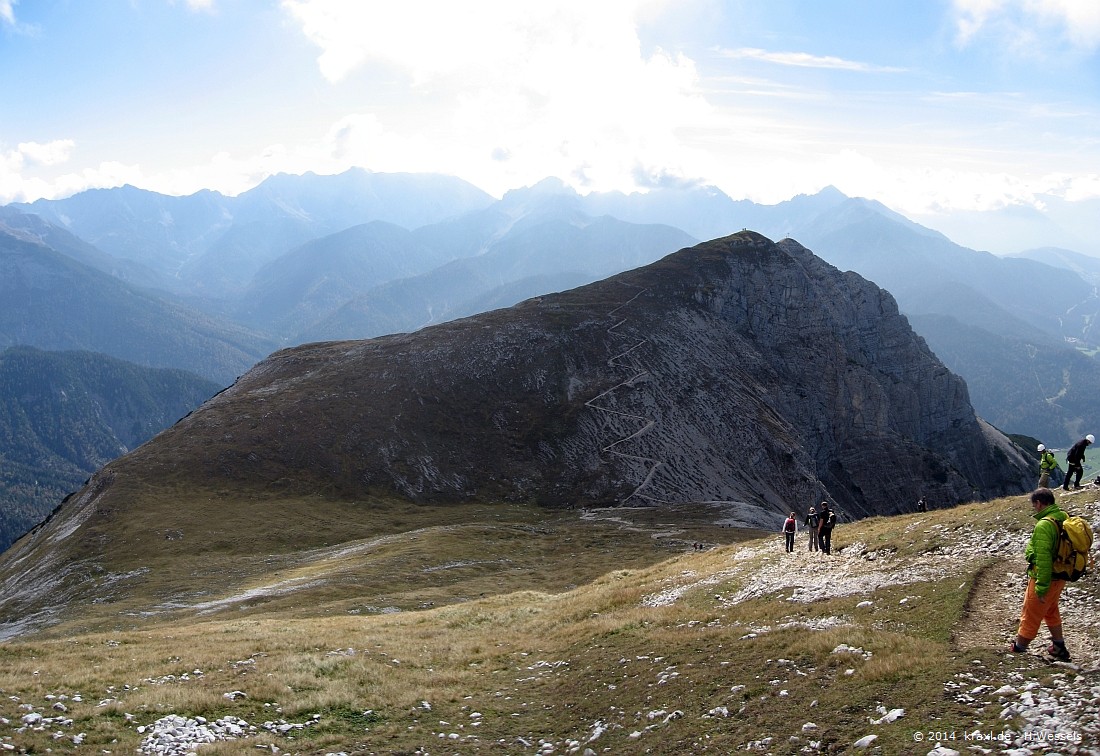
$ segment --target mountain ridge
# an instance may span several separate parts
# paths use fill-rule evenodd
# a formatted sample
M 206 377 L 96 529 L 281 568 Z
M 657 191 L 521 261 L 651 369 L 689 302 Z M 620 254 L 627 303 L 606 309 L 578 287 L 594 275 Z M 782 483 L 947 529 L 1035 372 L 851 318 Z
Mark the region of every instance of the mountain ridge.
M 199 291 L 210 297 L 224 297 L 248 282 L 255 270 L 298 245 L 375 219 L 416 227 L 488 205 L 490 197 L 461 179 L 431 174 L 390 174 L 351 169 L 333 176 L 279 174 L 232 198 L 207 189 L 182 198 L 145 191 L 128 185 L 119 189 L 90 190 L 62 200 L 38 200 L 32 203 L 12 203 L 11 207 L 34 213 L 75 234 L 109 254 L 144 265 L 158 275 L 158 285 L 168 291 L 187 294 Z
M 463 266 L 486 266 L 479 256 L 507 248 L 550 218 L 585 226 L 608 212 L 626 222 L 662 223 L 688 231 L 695 239 L 711 238 L 750 226 L 773 238 L 794 237 L 840 269 L 853 269 L 893 292 L 906 315 L 949 315 L 965 330 L 975 325 L 989 332 L 990 341 L 1004 336 L 1029 342 L 1051 356 L 1064 373 L 1100 372 L 1100 361 L 1080 362 L 1072 351 L 1091 356 L 1099 343 L 1093 332 L 1100 306 L 1089 261 L 1079 258 L 1059 270 L 1059 257 L 1049 253 L 1040 264 L 969 250 L 871 200 L 847 197 L 833 187 L 771 206 L 733 200 L 712 186 L 659 187 L 646 194 L 579 194 L 559 180 L 548 179 L 528 188 L 512 190 L 500 201 L 482 198 L 481 208 L 411 230 L 415 243 L 435 250 L 444 259 L 466 258 L 456 282 L 466 287 L 460 297 L 448 297 L 434 281 L 448 276 L 442 267 L 422 279 L 405 277 L 378 286 L 337 266 L 330 267 L 331 277 L 310 288 L 285 278 L 302 264 L 276 257 L 257 286 L 238 302 L 209 298 L 218 292 L 239 291 L 269 256 L 309 235 L 304 219 L 336 218 L 355 202 L 356 183 L 376 189 L 363 201 L 397 212 L 404 187 L 387 200 L 383 184 L 413 180 L 408 177 L 350 173 L 333 176 L 281 176 L 259 191 L 236 216 L 237 226 L 219 231 L 220 216 L 206 218 L 215 224 L 193 238 L 223 234 L 205 255 L 189 257 L 175 284 L 194 283 L 187 303 L 222 321 L 234 315 L 250 328 L 263 329 L 283 345 L 318 339 L 353 338 L 407 330 L 541 293 L 537 281 L 559 288 L 584 282 L 587 278 L 564 271 L 516 270 L 510 272 L 528 283 L 515 286 L 494 271 L 463 270 Z M 1100 399 L 1078 389 L 1080 382 L 1062 381 L 1046 393 L 1057 409 L 1049 417 L 1042 411 L 1047 401 L 1022 385 L 1007 393 L 986 391 L 984 378 L 995 366 L 965 359 L 952 363 L 964 378 L 974 378 L 974 401 L 980 414 L 1003 419 L 1005 430 L 1039 436 L 1056 445 L 1072 444 L 1072 429 L 1100 411 Z M 132 214 L 145 204 L 157 207 L 169 197 L 146 197 L 131 187 L 107 204 L 128 206 Z M 1025 376 L 1028 368 L 1027 351 L 1001 350 L 1006 375 Z M 940 347 L 953 354 L 965 354 L 964 338 L 955 339 L 950 329 L 938 328 L 935 337 Z M 124 277 L 147 276 L 117 257 L 118 265 L 98 253 L 99 266 Z M 154 216 L 142 219 L 142 233 L 172 231 Z M 264 217 L 261 209 L 274 201 L 283 209 Z M 403 213 L 427 212 L 422 201 Z M 336 209 L 325 211 L 323 197 L 338 203 Z M 189 200 L 200 205 L 215 199 L 205 195 Z M 89 259 L 93 252 L 73 249 L 71 254 Z M 593 277 L 617 271 L 604 265 Z M 111 190 L 104 190 L 98 202 L 107 202 Z M 369 259 L 369 247 L 355 252 Z M 126 238 L 125 227 L 112 231 Z M 421 182 L 435 187 L 430 176 Z
M 650 265 L 575 289 L 410 333 L 361 341 L 312 344 L 278 351 L 156 438 L 103 468 L 47 522 L 0 557 L 0 578 L 12 591 L 0 600 L 0 616 L 41 611 L 57 602 L 124 601 L 134 588 L 109 580 L 102 589 L 76 579 L 93 565 L 135 584 L 163 581 L 165 595 L 174 595 L 175 563 L 232 555 L 244 564 L 312 542 L 292 524 L 313 521 L 308 511 L 280 503 L 284 525 L 277 532 L 235 541 L 235 524 L 269 516 L 279 500 L 325 494 L 349 514 L 377 499 L 431 505 L 495 502 L 552 509 L 634 505 L 671 510 L 687 506 L 728 525 L 772 529 L 790 511 L 827 499 L 848 519 L 908 510 L 919 496 L 938 506 L 1025 490 L 1032 481 L 1031 463 L 1009 440 L 976 418 L 964 383 L 943 366 L 912 331 L 889 294 L 854 273 L 841 273 L 790 239 L 778 244 L 750 231 L 676 252 Z M 161 543 L 152 562 L 144 558 L 151 538 Z M 17 584 L 47 586 L 28 596 Z
M 741 308 L 749 302 L 778 318 L 793 317 L 791 313 L 805 311 L 821 319 L 825 297 L 813 293 L 812 305 L 809 301 L 779 306 L 764 293 L 757 299 L 745 292 L 746 284 L 732 283 L 739 275 L 751 280 L 754 275 L 769 277 L 808 297 L 812 284 L 805 282 L 818 275 L 829 275 L 812 254 L 792 242 L 783 247 L 752 234 L 735 236 L 679 252 L 647 266 L 559 295 L 543 296 L 509 309 L 443 324 L 415 334 L 390 336 L 366 342 L 314 344 L 279 353 L 241 378 L 236 385 L 219 397 L 215 404 L 232 402 L 236 398 L 261 397 L 269 409 L 276 397 L 264 386 L 279 385 L 339 370 L 342 360 L 368 360 L 353 371 L 357 380 L 366 380 L 366 375 L 419 375 L 419 381 L 399 381 L 396 385 L 368 384 L 374 387 L 368 392 L 374 405 L 411 407 L 417 427 L 427 427 L 432 413 L 443 412 L 469 416 L 469 421 L 444 421 L 450 433 L 471 433 L 472 447 L 489 453 L 457 456 L 467 460 L 458 464 L 435 459 L 418 464 L 414 456 L 389 459 L 384 452 L 366 467 L 372 470 L 390 470 L 382 475 L 383 480 L 392 480 L 405 495 L 450 491 L 457 496 L 471 495 L 462 482 L 474 470 L 492 471 L 489 476 L 520 481 L 529 474 L 498 466 L 514 450 L 483 434 L 477 420 L 495 425 L 493 433 L 512 439 L 532 463 L 538 456 L 535 450 L 548 443 L 553 449 L 541 452 L 554 460 L 574 459 L 573 468 L 591 468 L 592 462 L 581 461 L 584 455 L 570 444 L 538 429 L 531 435 L 523 429 L 528 421 L 508 417 L 514 411 L 522 418 L 546 417 L 545 413 L 576 419 L 584 404 L 578 397 L 577 386 L 592 386 L 586 390 L 597 394 L 623 381 L 623 367 L 610 364 L 610 373 L 600 363 L 610 358 L 613 363 L 620 344 L 655 343 L 659 340 L 656 358 L 663 362 L 660 374 L 666 378 L 677 369 L 706 376 L 693 378 L 697 383 L 681 390 L 698 391 L 698 385 L 708 380 L 729 380 L 703 358 L 710 349 L 717 349 L 711 337 L 699 338 L 698 333 L 727 329 L 723 335 L 742 343 L 745 354 L 750 354 L 754 370 L 768 376 L 774 385 L 790 385 L 804 391 L 808 369 L 802 363 L 817 363 L 815 355 L 805 354 L 800 359 L 778 360 L 784 371 L 791 371 L 784 377 L 759 350 L 766 347 L 751 347 L 755 329 L 775 339 L 774 323 L 757 322 L 759 316 L 751 311 L 730 311 L 726 297 L 741 297 Z M 974 422 L 965 387 L 939 365 L 928 352 L 921 358 L 928 360 L 927 385 L 917 394 L 905 397 L 906 432 L 928 446 L 946 447 L 929 428 L 940 420 L 920 419 L 920 412 L 947 411 L 953 422 L 965 420 L 967 410 Z M 878 290 L 872 295 L 862 279 L 842 278 L 850 288 L 843 295 L 859 304 L 842 314 L 826 318 L 830 328 L 852 328 L 843 318 L 856 316 L 859 307 L 870 307 L 875 317 L 885 317 L 889 327 L 898 329 L 891 337 L 906 348 L 922 348 L 915 341 L 906 344 L 908 325 L 900 319 L 891 298 Z M 573 499 L 599 501 L 608 495 L 624 496 L 624 486 L 613 483 L 621 474 L 592 471 L 595 477 L 590 481 L 564 470 L 555 471 L 549 478 L 558 482 L 552 488 L 571 491 Z M 813 457 L 833 443 L 826 428 L 818 429 L 823 435 L 816 443 L 803 431 L 794 431 L 787 420 L 775 426 L 799 439 L 791 448 L 803 449 L 795 454 L 800 461 L 797 467 L 814 473 L 806 473 L 807 480 L 827 477 Z M 526 371 L 517 370 L 519 360 L 531 360 L 530 373 L 547 376 L 543 405 L 526 399 L 517 404 L 515 399 L 531 391 Z M 359 446 L 362 442 L 335 438 L 317 444 L 328 451 L 319 455 L 314 470 L 335 463 L 323 461 L 343 454 L 342 449 Z M 785 328 L 781 337 L 791 342 L 783 348 L 796 350 L 795 344 L 809 343 L 805 334 L 811 328 L 819 340 L 827 338 L 828 328 L 802 323 L 802 334 Z M 772 402 L 769 412 L 805 419 L 807 425 L 823 421 L 800 410 L 796 403 Z M 858 390 L 845 385 L 842 370 L 832 403 L 842 415 L 853 415 L 844 392 Z M 660 323 L 681 318 L 710 323 L 710 328 L 691 328 L 682 332 L 669 325 L 675 335 L 663 333 Z M 314 414 L 322 424 L 332 422 L 331 410 L 307 408 L 314 403 L 284 408 L 283 412 Z M 525 341 L 541 345 L 535 351 L 542 355 L 570 355 L 565 362 L 544 363 L 521 346 Z M 616 323 L 611 312 L 619 313 L 617 319 L 623 319 L 626 313 L 618 310 L 630 301 L 638 322 L 607 330 Z M 847 347 L 853 359 L 873 360 L 874 344 Z M 545 496 L 550 489 L 534 484 L 531 489 L 516 485 L 510 496 Z M 676 405 L 654 396 L 641 400 L 647 406 L 656 401 L 663 412 L 677 413 Z M 501 387 L 499 396 L 485 393 L 484 380 L 506 381 L 508 388 Z M 428 403 L 402 387 L 424 384 L 422 390 L 437 398 Z M 936 476 L 970 463 L 962 452 Z M 729 498 L 707 489 L 706 483 L 696 493 L 701 500 Z M 720 445 L 717 438 L 710 442 L 712 465 L 721 457 L 723 467 L 736 463 L 720 453 L 716 459 L 712 448 Z M 344 471 L 341 476 L 355 491 L 363 482 L 356 483 L 358 472 Z M 797 269 L 794 283 L 786 281 L 780 260 Z M 837 501 L 858 508 L 859 500 L 845 500 L 846 495 L 839 489 L 831 494 Z M 366 422 L 370 409 L 358 404 L 347 408 Z M 770 250 L 772 261 L 753 261 L 754 249 Z M 632 399 L 614 400 L 618 411 L 629 413 Z M 629 426 L 630 422 L 603 418 L 596 425 Z M 695 261 L 716 278 L 710 283 L 688 260 Z M 283 459 L 301 459 L 303 450 L 279 452 Z M 655 434 L 634 438 L 633 445 L 645 447 Z M 783 509 L 786 497 L 774 494 L 775 511 Z M 596 431 L 575 427 L 571 432 L 582 438 Z M 417 449 L 428 439 L 406 439 L 404 442 Z M 912 483 L 903 484 L 914 501 L 919 494 Z M 247 453 L 226 448 L 227 460 Z M 373 437 L 383 437 L 384 413 Z M 405 473 L 389 466 L 404 458 Z M 738 318 L 746 318 L 752 325 L 729 325 Z M 636 468 L 633 476 L 639 480 L 650 473 Z M 247 466 L 239 458 L 230 466 L 245 469 Z M 948 410 L 942 397 L 958 403 Z M 763 491 L 773 490 L 766 481 L 759 481 Z M 762 407 L 742 414 L 756 417 Z M 624 438 L 638 429 L 621 429 Z M 784 480 L 783 488 L 796 485 L 794 480 Z M 846 437 L 848 443 L 863 444 L 854 437 Z M 591 384 L 602 373 L 598 390 Z M 954 492 L 961 497 L 971 484 Z M 712 484 L 723 475 L 710 473 Z M 736 367 L 739 373 L 749 370 L 743 364 Z M 802 496 L 817 497 L 807 489 Z M 766 274 L 753 266 L 766 266 Z M 697 342 L 688 350 L 682 344 Z M 588 429 L 593 420 L 580 423 Z M 288 415 L 279 422 L 293 422 Z M 635 369 L 626 361 L 627 372 Z M 730 250 L 730 261 L 722 257 Z M 202 415 L 191 418 L 198 424 Z M 856 417 L 855 422 L 870 422 Z

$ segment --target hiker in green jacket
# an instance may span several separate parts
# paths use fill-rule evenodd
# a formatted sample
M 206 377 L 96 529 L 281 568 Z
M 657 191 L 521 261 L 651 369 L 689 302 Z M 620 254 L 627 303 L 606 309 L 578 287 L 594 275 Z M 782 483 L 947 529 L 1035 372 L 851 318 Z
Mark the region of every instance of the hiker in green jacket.
M 1037 449 L 1040 454 L 1040 476 L 1038 484 L 1038 488 L 1048 488 L 1051 476 L 1054 470 L 1060 469 L 1054 454 L 1042 444 L 1039 444 Z
M 1025 550 L 1025 557 L 1028 563 L 1028 583 L 1024 599 L 1017 636 L 1009 645 L 1009 651 L 1019 653 L 1026 651 L 1029 644 L 1036 637 L 1041 623 L 1045 622 L 1051 635 L 1052 643 L 1046 652 L 1056 659 L 1068 661 L 1071 656 L 1065 645 L 1058 602 L 1066 581 L 1052 578 L 1052 568 L 1058 537 L 1058 525 L 1046 517 L 1062 523 L 1068 516 L 1058 507 L 1052 492 L 1046 488 L 1039 488 L 1032 493 L 1030 499 L 1034 517 L 1037 523 Z

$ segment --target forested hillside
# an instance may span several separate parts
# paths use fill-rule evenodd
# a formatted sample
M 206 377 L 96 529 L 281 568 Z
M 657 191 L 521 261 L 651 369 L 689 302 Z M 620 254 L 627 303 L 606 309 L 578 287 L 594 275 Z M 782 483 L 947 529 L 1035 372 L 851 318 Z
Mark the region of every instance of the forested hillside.
M 39 521 L 101 465 L 140 445 L 212 396 L 220 386 L 185 371 L 147 368 L 90 352 L 47 352 L 28 347 L 12 347 L 0 353 L 0 500 L 7 502 L 0 516 L 0 548 L 5 548 Z

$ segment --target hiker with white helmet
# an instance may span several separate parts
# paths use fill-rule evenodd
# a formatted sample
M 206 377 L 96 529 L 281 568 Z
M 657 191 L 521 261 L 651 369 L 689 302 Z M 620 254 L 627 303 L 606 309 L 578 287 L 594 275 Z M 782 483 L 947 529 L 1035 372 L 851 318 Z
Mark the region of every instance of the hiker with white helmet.
M 1079 489 L 1081 479 L 1083 475 L 1083 463 L 1085 459 L 1085 448 L 1094 442 L 1094 435 L 1088 434 L 1082 439 L 1074 444 L 1067 453 L 1067 467 L 1066 476 L 1062 486 L 1065 491 L 1070 490 L 1070 479 L 1074 477 L 1074 489 Z
M 1040 476 L 1038 486 L 1040 488 L 1049 488 L 1050 478 L 1054 470 L 1060 469 L 1053 453 L 1044 446 L 1041 442 L 1036 449 L 1040 454 Z

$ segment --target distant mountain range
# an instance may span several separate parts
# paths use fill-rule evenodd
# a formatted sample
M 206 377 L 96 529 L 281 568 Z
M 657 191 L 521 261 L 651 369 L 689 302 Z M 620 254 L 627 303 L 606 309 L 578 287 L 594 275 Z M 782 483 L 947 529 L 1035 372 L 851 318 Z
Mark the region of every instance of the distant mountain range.
M 225 385 L 273 348 L 273 340 L 114 277 L 67 254 L 73 247 L 54 248 L 45 242 L 46 236 L 34 237 L 0 221 L 0 347 L 27 345 L 49 350 L 81 350 L 94 351 L 147 366 L 185 369 Z
M 235 198 L 206 190 L 186 197 L 167 196 L 127 186 L 117 189 L 90 190 L 62 200 L 45 200 L 9 206 L 36 215 L 68 231 L 117 259 L 139 264 L 156 275 L 156 285 L 174 293 L 212 297 L 232 296 L 248 284 L 259 269 L 299 245 L 376 219 L 409 228 L 415 228 L 488 206 L 493 199 L 467 182 L 439 175 L 383 174 L 354 169 L 336 176 L 275 176 Z
M 687 234 L 670 226 L 629 224 L 610 217 L 591 219 L 578 216 L 571 221 L 554 218 L 513 230 L 482 255 L 462 257 L 418 276 L 408 277 L 368 289 L 296 336 L 294 342 L 361 338 L 406 331 L 512 304 L 537 295 L 568 289 L 595 281 L 617 272 L 645 265 L 695 241 Z
M 145 368 L 90 352 L 46 352 L 27 347 L 15 347 L 0 351 L 0 502 L 0 550 L 41 521 L 67 493 L 75 491 L 86 478 L 107 463 L 147 441 L 208 399 L 218 390 L 218 385 L 183 371 Z
M 960 244 L 974 249 L 995 251 L 1013 256 L 1025 250 L 1046 247 L 1068 248 L 1091 256 L 1100 256 L 1100 240 L 1096 232 L 1096 218 L 1100 217 L 1100 197 L 1070 201 L 1050 194 L 1036 196 L 1035 200 L 1042 203 L 1042 210 L 1030 205 L 1009 206 L 994 210 L 974 211 L 955 211 L 930 215 L 926 220 L 918 216 L 915 220 L 929 223 Z
M 495 199 L 458 178 L 430 175 L 380 174 L 354 169 L 338 176 L 277 176 L 235 198 L 208 191 L 177 198 L 126 187 L 0 208 L 0 346 L 27 345 L 49 350 L 88 350 L 149 367 L 184 369 L 224 387 L 276 348 L 317 341 L 356 339 L 407 331 L 569 289 L 657 260 L 672 251 L 748 228 L 773 239 L 794 238 L 840 269 L 855 271 L 891 291 L 905 315 L 947 366 L 965 379 L 978 414 L 1002 430 L 1027 434 L 1058 448 L 1095 429 L 1089 423 L 1100 414 L 1100 364 L 1096 359 L 1100 261 L 1068 250 L 1044 248 L 1005 258 L 968 249 L 870 200 L 849 198 L 832 188 L 771 206 L 733 200 L 712 186 L 658 188 L 646 194 L 595 193 L 581 196 L 553 178 Z

